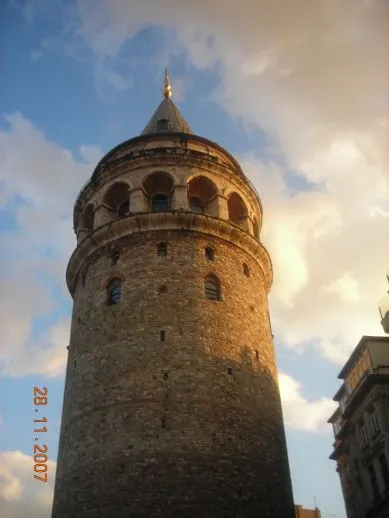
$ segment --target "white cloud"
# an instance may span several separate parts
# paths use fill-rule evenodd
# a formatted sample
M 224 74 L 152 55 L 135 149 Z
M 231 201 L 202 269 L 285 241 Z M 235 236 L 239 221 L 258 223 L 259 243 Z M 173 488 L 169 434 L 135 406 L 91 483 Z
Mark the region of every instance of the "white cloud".
M 38 480 L 34 478 L 34 462 L 33 457 L 24 454 L 20 451 L 0 452 L 0 510 L 2 518 L 20 518 L 26 516 L 33 518 L 49 518 L 52 504 L 54 479 L 56 463 L 48 459 L 47 464 L 48 482 L 46 483 Z
M 337 405 L 335 402 L 328 398 L 323 398 L 313 401 L 309 401 L 304 398 L 301 393 L 301 383 L 292 377 L 282 372 L 279 375 L 279 382 L 283 411 L 285 425 L 291 429 L 300 430 L 310 432 L 327 432 L 331 430 L 327 422 L 328 417 L 333 413 Z
M 0 172 L 0 179 L 5 197 L 18 225 L 17 231 L 4 233 L 0 237 L 0 243 L 3 254 L 2 274 L 0 278 L 1 292 L 7 295 L 0 300 L 0 327 L 2 331 L 2 348 L 0 356 L 0 373 L 12 376 L 43 373 L 49 376 L 62 374 L 67 355 L 66 347 L 69 342 L 69 321 L 63 318 L 53 322 L 44 332 L 34 334 L 34 322 L 37 316 L 49 315 L 60 304 L 63 296 L 68 297 L 65 281 L 66 263 L 75 245 L 71 212 L 77 193 L 92 171 L 92 167 L 102 152 L 95 146 L 82 146 L 79 151 L 86 163 L 76 161 L 70 152 L 48 141 L 43 133 L 19 113 L 7 117 L 9 129 L 0 133 L 0 147 L 4 166 Z M 17 201 L 16 196 L 20 197 L 22 201 Z
M 37 61 L 42 57 L 43 53 L 41 50 L 33 50 L 32 52 L 31 50 L 30 57 L 31 61 L 35 62 L 36 61 Z

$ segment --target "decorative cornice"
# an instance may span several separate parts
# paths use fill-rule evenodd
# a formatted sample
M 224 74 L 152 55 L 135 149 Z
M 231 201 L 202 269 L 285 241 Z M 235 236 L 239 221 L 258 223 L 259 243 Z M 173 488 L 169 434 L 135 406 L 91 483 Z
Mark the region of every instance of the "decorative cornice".
M 269 292 L 272 282 L 272 265 L 270 257 L 265 247 L 250 234 L 237 225 L 225 220 L 204 214 L 200 214 L 181 210 L 168 212 L 152 212 L 132 214 L 126 217 L 112 221 L 96 229 L 87 236 L 77 247 L 70 258 L 66 274 L 68 288 L 73 297 L 79 272 L 84 262 L 98 249 L 121 238 L 143 232 L 149 232 L 159 230 L 186 230 L 213 236 L 230 242 L 249 253 L 262 269 L 266 291 Z

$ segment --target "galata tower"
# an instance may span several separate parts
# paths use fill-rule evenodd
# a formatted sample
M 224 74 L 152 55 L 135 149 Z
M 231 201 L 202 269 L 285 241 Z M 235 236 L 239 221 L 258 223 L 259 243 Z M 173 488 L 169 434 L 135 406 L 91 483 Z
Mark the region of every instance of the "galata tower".
M 260 240 L 262 209 L 260 199 L 236 160 L 218 144 L 194 134 L 171 99 L 169 79 L 166 72 L 163 99 L 141 135 L 123 142 L 103 157 L 76 200 L 73 217 L 78 242 L 67 267 L 67 285 L 74 300 L 52 518 L 194 517 L 198 518 L 293 518 L 294 510 L 267 297 L 272 283 L 272 267 L 270 257 Z

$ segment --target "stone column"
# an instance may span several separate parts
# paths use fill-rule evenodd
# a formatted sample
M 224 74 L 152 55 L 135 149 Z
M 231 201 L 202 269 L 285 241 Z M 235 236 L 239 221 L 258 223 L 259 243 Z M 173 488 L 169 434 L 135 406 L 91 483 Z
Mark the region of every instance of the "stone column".
M 182 184 L 184 185 L 175 185 L 175 186 L 172 198 L 172 210 L 187 210 L 189 209 L 187 189 L 187 184 Z
M 112 209 L 111 209 L 105 205 L 100 205 L 96 210 L 95 212 L 94 227 L 97 228 L 111 221 L 117 217 L 116 215 L 116 211 Z
M 221 195 L 217 195 L 208 205 L 208 210 L 210 215 L 221 218 L 222 219 L 228 220 L 229 219 L 228 208 L 228 202 L 226 197 Z
M 149 201 L 141 187 L 138 187 L 131 191 L 130 196 L 130 213 L 144 212 L 148 212 L 150 210 Z

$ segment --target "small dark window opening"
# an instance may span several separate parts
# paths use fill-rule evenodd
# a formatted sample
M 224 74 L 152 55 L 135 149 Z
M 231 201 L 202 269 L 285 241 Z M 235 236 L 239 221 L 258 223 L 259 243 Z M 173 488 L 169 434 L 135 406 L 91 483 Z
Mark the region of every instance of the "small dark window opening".
M 227 369 L 227 373 L 228 375 L 232 375 L 232 368 L 228 367 Z
M 249 269 L 248 265 L 245 263 L 243 263 L 243 272 L 246 277 L 249 277 L 250 276 Z
M 119 250 L 114 250 L 112 254 L 111 260 L 112 264 L 113 265 L 117 264 L 118 260 L 119 262 L 120 254 Z
M 170 207 L 170 200 L 168 196 L 161 194 L 157 194 L 159 195 L 155 195 L 152 199 L 152 205 L 151 207 L 152 211 L 159 212 L 164 212 L 169 211 Z
M 167 247 L 166 243 L 159 243 L 157 250 L 158 257 L 159 256 L 166 256 L 167 254 Z
M 200 198 L 195 196 L 192 196 L 190 199 L 190 209 L 194 212 L 200 213 L 204 213 L 205 211 L 205 205 L 204 201 Z
M 160 333 L 160 341 L 163 342 L 165 341 L 165 330 L 161 330 Z
M 207 280 L 204 285 L 205 297 L 210 300 L 219 300 L 219 288 L 216 282 L 212 280 Z
M 255 352 L 256 359 L 259 360 L 259 353 L 257 349 Z
M 164 416 L 161 420 L 162 428 L 165 428 L 166 426 L 166 419 Z
M 207 260 L 212 261 L 214 260 L 214 252 L 212 248 L 211 247 L 207 247 L 205 250 L 205 256 Z
M 108 304 L 115 304 L 120 302 L 121 296 L 121 283 L 120 279 L 114 279 L 109 283 L 108 288 Z
M 128 215 L 129 213 L 129 202 L 128 200 L 126 201 L 118 207 L 118 216 L 120 217 L 124 217 Z
M 164 379 L 167 380 L 168 378 L 168 373 L 165 372 L 164 375 Z
M 166 285 L 162 285 L 159 290 L 160 293 L 165 293 L 169 290 L 167 290 L 167 286 Z

